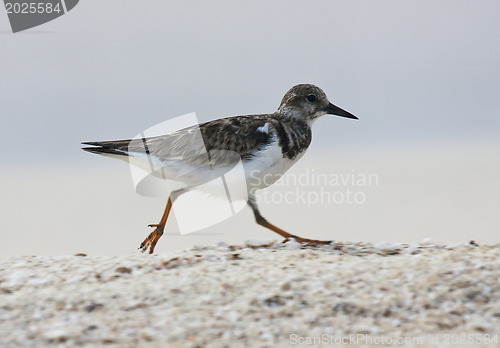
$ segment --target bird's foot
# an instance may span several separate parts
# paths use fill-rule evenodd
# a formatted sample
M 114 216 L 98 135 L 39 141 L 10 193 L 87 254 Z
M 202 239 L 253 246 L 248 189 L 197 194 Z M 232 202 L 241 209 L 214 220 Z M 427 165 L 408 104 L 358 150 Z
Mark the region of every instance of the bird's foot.
M 306 246 L 328 245 L 330 245 L 334 243 L 334 241 L 330 241 L 318 240 L 304 238 L 296 236 L 290 236 L 292 237 L 288 237 L 282 242 L 285 243 L 293 239 L 297 242 Z
M 151 227 L 155 227 L 155 230 L 149 234 L 147 238 L 142 242 L 139 248 L 141 252 L 145 252 L 148 248 L 149 246 L 149 254 L 152 254 L 157 243 L 163 233 L 163 229 L 157 224 L 152 224 L 147 226 Z

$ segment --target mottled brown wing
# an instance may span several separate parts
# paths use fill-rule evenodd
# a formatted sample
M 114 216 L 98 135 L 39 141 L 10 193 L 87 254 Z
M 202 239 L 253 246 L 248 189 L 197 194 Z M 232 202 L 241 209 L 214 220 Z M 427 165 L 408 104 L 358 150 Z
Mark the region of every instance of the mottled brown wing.
M 109 154 L 122 156 L 151 155 L 162 161 L 180 161 L 203 167 L 207 165 L 218 167 L 234 165 L 240 160 L 250 159 L 257 150 L 265 148 L 273 141 L 273 124 L 268 125 L 266 132 L 261 127 L 265 126 L 266 122 L 274 123 L 272 119 L 270 120 L 268 115 L 253 115 L 249 116 L 237 116 L 220 119 L 185 128 L 172 134 L 146 138 L 113 141 L 87 142 L 82 144 L 94 146 L 82 150 L 100 154 Z

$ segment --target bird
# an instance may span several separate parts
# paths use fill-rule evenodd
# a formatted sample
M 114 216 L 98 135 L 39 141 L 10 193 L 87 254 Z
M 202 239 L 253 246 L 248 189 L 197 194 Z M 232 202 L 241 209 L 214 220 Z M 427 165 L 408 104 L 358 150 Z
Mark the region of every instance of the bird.
M 293 239 L 297 242 L 310 245 L 330 244 L 334 241 L 309 239 L 288 232 L 274 225 L 261 215 L 257 205 L 256 192 L 273 184 L 302 157 L 311 144 L 312 136 L 311 126 L 320 117 L 328 114 L 353 119 L 359 119 L 355 115 L 331 103 L 322 89 L 312 84 L 299 84 L 294 86 L 285 93 L 278 108 L 274 113 L 236 116 L 222 118 L 187 127 L 172 133 L 148 138 L 107 141 L 82 142 L 82 150 L 92 153 L 125 160 L 133 164 L 136 159 L 146 159 L 149 164 L 153 163 L 155 169 L 153 175 L 182 183 L 184 187 L 170 192 L 164 212 L 159 222 L 147 226 L 155 228 L 140 244 L 139 249 L 143 252 L 148 251 L 152 254 L 158 241 L 163 234 L 172 205 L 177 197 L 193 188 L 200 187 L 217 177 L 226 173 L 238 163 L 243 165 L 246 202 L 253 212 L 256 223 L 284 237 L 284 242 Z

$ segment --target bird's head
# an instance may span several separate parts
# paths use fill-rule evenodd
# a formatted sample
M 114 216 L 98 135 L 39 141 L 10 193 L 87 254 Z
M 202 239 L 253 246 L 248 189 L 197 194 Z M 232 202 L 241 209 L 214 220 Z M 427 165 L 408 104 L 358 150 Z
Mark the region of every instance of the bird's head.
M 278 112 L 286 117 L 295 117 L 300 118 L 310 123 L 319 117 L 328 114 L 355 119 L 359 119 L 352 114 L 330 103 L 326 95 L 323 90 L 316 86 L 311 84 L 300 84 L 291 88 L 284 96 L 278 109 Z

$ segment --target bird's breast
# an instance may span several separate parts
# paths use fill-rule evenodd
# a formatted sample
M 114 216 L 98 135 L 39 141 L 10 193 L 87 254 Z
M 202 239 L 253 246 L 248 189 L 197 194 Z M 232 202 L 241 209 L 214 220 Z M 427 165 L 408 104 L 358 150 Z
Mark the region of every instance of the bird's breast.
M 255 190 L 265 188 L 273 184 L 292 166 L 302 157 L 305 152 L 306 148 L 303 148 L 303 151 L 297 152 L 293 158 L 288 158 L 284 154 L 278 138 L 275 138 L 275 140 L 262 150 L 260 150 L 253 154 L 252 158 L 243 162 L 248 188 L 250 190 Z

